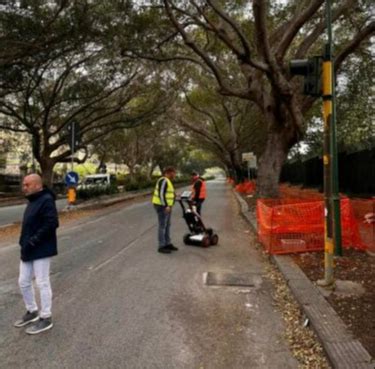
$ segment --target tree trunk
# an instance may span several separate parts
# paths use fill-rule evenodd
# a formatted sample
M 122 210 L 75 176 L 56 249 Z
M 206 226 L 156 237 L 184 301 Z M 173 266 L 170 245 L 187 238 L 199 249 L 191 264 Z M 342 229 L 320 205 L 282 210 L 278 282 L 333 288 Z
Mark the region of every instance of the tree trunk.
M 133 165 L 127 164 L 126 164 L 128 168 L 129 172 L 129 177 L 131 181 L 133 181 L 135 177 L 135 169 Z
M 257 179 L 257 196 L 261 198 L 277 198 L 279 195 L 279 180 L 282 167 L 287 157 L 289 146 L 287 137 L 283 131 L 271 131 L 268 133 L 266 146 L 265 150 L 260 158 Z
M 51 189 L 52 189 L 53 185 L 53 169 L 55 165 L 55 162 L 49 158 L 47 159 L 41 160 L 39 164 L 40 164 L 42 175 L 42 177 L 44 185 L 45 185 Z
M 150 180 L 152 179 L 152 175 L 154 171 L 155 167 L 155 165 L 153 161 L 152 160 L 148 169 L 147 175 L 147 179 Z
M 244 178 L 243 173 L 243 169 L 241 163 L 238 158 L 238 155 L 234 152 L 229 153 L 229 154 L 231 166 L 232 172 L 233 170 L 234 178 L 235 182 L 238 183 L 242 182 Z

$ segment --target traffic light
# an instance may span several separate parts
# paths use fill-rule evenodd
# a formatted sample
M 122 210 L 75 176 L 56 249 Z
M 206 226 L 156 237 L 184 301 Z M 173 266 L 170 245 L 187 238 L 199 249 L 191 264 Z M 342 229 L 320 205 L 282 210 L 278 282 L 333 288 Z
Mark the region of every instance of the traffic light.
M 321 79 L 322 71 L 322 62 L 323 58 L 320 56 L 315 56 L 307 59 L 295 60 L 291 60 L 289 67 L 291 75 L 300 75 L 304 76 L 304 85 L 303 94 L 307 95 L 319 97 L 322 95 L 322 83 Z
M 81 141 L 81 138 L 80 125 L 78 122 L 74 121 L 68 123 L 67 127 L 68 135 L 68 143 L 73 153 L 75 152 Z

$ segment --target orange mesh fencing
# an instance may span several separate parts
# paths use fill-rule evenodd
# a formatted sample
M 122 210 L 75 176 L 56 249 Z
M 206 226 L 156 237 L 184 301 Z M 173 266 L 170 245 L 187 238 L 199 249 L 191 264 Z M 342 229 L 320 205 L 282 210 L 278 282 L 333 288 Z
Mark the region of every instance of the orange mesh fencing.
M 255 181 L 246 181 L 237 185 L 236 184 L 235 190 L 240 193 L 247 194 L 252 194 L 255 192 L 256 188 Z
M 263 199 L 257 201 L 258 238 L 265 248 L 268 253 L 277 254 L 281 254 L 298 252 L 317 251 L 324 249 L 324 205 L 323 201 L 315 200 L 304 200 L 293 198 L 291 199 Z M 353 208 L 348 198 L 343 198 L 341 203 L 342 245 L 347 248 L 352 247 L 362 249 L 366 247 L 361 239 L 357 222 L 354 216 Z

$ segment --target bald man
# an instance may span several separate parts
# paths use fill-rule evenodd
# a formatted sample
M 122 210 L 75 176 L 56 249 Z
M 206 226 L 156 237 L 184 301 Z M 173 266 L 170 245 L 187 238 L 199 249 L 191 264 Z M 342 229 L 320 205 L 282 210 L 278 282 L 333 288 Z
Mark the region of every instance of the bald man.
M 14 323 L 14 326 L 19 328 L 34 323 L 26 329 L 26 333 L 31 334 L 37 334 L 50 329 L 53 327 L 51 311 L 52 305 L 52 292 L 50 282 L 50 263 L 51 257 L 57 255 L 57 241 L 56 230 L 58 226 L 58 216 L 55 204 L 55 196 L 52 191 L 43 187 L 42 178 L 36 174 L 30 174 L 23 179 L 23 192 L 28 200 L 28 204 L 24 213 L 20 238 L 21 254 L 19 281 L 19 285 L 26 308 L 26 314 L 19 320 Z M 34 276 L 40 295 L 40 311 L 38 308 L 35 298 L 32 281 Z

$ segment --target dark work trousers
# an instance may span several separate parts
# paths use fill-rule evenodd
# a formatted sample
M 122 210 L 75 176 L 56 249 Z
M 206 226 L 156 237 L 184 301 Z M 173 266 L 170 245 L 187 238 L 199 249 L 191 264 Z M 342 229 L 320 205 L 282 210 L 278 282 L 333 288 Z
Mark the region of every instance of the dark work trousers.
M 205 200 L 203 199 L 199 199 L 195 201 L 196 206 L 198 214 L 201 215 L 201 213 L 202 205 Z
M 171 216 L 171 211 L 169 212 L 166 211 L 166 206 L 154 205 L 154 207 L 157 213 L 158 217 L 158 247 L 161 248 L 171 244 L 170 234 Z

